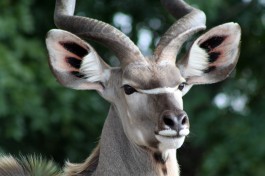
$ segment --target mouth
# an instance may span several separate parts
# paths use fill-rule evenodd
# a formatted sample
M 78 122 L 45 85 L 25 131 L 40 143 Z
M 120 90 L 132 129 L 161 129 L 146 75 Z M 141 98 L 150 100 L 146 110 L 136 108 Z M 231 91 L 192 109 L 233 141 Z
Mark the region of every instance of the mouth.
M 184 137 L 188 135 L 189 133 L 189 129 L 183 129 L 177 132 L 178 131 L 169 129 L 167 130 L 162 130 L 156 133 L 158 135 L 165 137 L 175 138 L 178 137 Z
M 187 136 L 189 133 L 190 132 L 189 129 L 182 129 L 178 131 L 169 129 L 165 130 L 162 130 L 157 132 L 156 130 L 155 134 L 156 136 L 158 135 L 162 137 L 169 138 L 179 138 Z
M 162 148 L 173 149 L 177 149 L 181 147 L 184 142 L 185 138 L 189 133 L 190 132 L 189 129 L 182 129 L 178 131 L 169 129 L 165 130 L 163 130 L 156 132 L 155 131 L 155 136 L 158 141 L 159 141 Z

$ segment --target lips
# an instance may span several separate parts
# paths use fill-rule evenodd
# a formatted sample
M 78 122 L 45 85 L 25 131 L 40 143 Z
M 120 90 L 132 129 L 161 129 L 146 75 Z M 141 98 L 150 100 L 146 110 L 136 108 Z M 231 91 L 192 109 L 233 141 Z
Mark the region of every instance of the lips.
M 167 130 L 162 130 L 154 133 L 157 135 L 164 137 L 174 138 L 183 137 L 187 136 L 189 133 L 190 132 L 189 129 L 182 129 L 177 132 L 176 130 L 166 129 Z
M 170 128 L 166 126 L 163 126 L 165 127 L 159 129 L 159 127 L 155 132 L 155 137 L 159 142 L 159 147 L 161 150 L 176 149 L 180 148 L 183 144 L 185 140 L 185 137 L 190 133 L 189 126 L 182 125 L 182 127 L 178 128 Z

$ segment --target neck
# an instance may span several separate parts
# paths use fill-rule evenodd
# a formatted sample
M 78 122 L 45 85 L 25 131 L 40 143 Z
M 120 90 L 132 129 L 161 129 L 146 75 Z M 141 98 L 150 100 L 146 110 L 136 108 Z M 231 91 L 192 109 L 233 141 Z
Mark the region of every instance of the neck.
M 124 132 L 120 119 L 117 114 L 113 106 L 111 106 L 108 116 L 104 125 L 101 137 L 100 144 L 100 150 L 98 164 L 93 176 L 103 176 L 108 175 L 112 176 L 121 175 L 129 175 L 152 176 L 179 176 L 179 170 L 176 158 L 176 150 L 170 150 L 162 152 L 156 151 L 156 152 L 137 146 L 128 140 Z

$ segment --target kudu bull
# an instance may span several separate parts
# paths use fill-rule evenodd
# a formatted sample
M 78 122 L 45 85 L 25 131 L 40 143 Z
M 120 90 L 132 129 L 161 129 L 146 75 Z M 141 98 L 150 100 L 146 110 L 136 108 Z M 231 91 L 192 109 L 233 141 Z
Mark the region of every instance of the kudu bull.
M 205 29 L 206 16 L 203 12 L 190 6 L 181 0 L 160 0 L 166 9 L 178 20 L 171 26 L 161 38 L 152 56 L 145 57 L 134 43 L 120 31 L 108 24 L 94 19 L 74 16 L 75 0 L 57 0 L 54 19 L 56 25 L 59 29 L 49 31 L 46 42 L 49 53 L 49 63 L 54 75 L 61 84 L 69 88 L 86 90 L 91 89 L 95 90 L 112 105 L 103 128 L 100 142 L 85 162 L 81 164 L 66 163 L 63 175 L 74 176 L 88 175 L 99 176 L 124 176 L 128 175 L 135 176 L 179 176 L 179 169 L 175 151 L 183 144 L 185 138 L 189 133 L 189 119 L 183 108 L 182 96 L 186 94 L 193 85 L 214 83 L 224 80 L 232 71 L 236 65 L 239 54 L 239 47 L 241 32 L 239 25 L 235 23 L 227 23 L 213 28 L 194 41 L 186 55 L 176 63 L 176 58 L 184 42 L 194 34 Z M 0 173 L 12 173 L 12 169 L 22 168 L 20 174 L 33 175 L 35 165 L 28 161 L 24 162 L 18 161 L 12 157 L 2 157 Z M 120 62 L 120 67 L 116 68 L 111 67 L 102 60 L 93 47 L 81 39 L 89 39 L 100 43 L 113 51 Z

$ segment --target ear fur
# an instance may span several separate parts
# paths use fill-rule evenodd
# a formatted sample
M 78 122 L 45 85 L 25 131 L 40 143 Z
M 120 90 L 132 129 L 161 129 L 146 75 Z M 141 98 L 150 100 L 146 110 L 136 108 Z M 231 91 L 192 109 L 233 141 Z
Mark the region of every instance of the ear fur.
M 57 29 L 53 29 L 48 32 L 46 40 L 46 43 L 49 54 L 49 62 L 51 69 L 58 81 L 63 85 L 70 88 L 77 89 L 94 89 L 100 91 L 104 90 L 101 83 L 108 79 L 109 73 L 109 66 L 99 57 L 94 48 L 78 37 L 66 31 L 61 30 Z
M 228 23 L 221 25 L 214 28 L 209 31 L 201 36 L 193 43 L 187 56 L 178 63 L 178 66 L 181 72 L 182 76 L 186 79 L 188 84 L 208 84 L 218 82 L 226 79 L 236 66 L 238 60 L 239 54 L 239 49 L 241 33 L 241 30 L 238 24 L 234 23 Z

